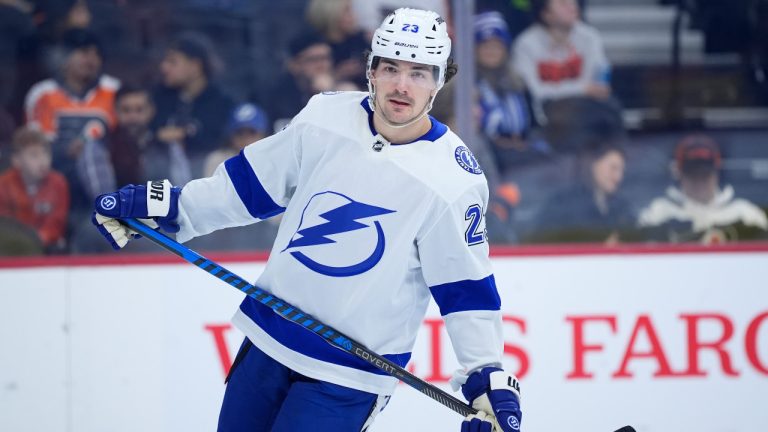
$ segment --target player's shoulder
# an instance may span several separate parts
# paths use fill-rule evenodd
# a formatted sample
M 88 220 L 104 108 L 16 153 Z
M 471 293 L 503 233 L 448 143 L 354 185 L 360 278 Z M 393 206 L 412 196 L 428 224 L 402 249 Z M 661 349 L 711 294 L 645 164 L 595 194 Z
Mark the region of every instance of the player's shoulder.
M 329 91 L 313 95 L 300 113 L 291 120 L 292 125 L 310 126 L 327 131 L 332 131 L 341 135 L 348 134 L 349 125 L 353 123 L 354 116 L 363 116 L 365 112 L 360 103 L 366 98 L 367 93 L 356 91 Z
M 446 201 L 455 201 L 459 196 L 469 193 L 487 193 L 487 182 L 482 168 L 469 147 L 452 131 L 447 126 L 442 136 L 435 140 L 430 157 L 430 165 L 433 179 L 432 186 Z
M 465 179 L 469 178 L 479 181 L 484 180 L 483 170 L 478 161 L 466 143 L 454 132 L 450 128 L 446 128 L 445 132 L 436 142 L 441 145 L 437 146 L 441 153 L 440 161 L 446 165 L 445 170 L 453 175 Z
M 361 102 L 366 98 L 367 93 L 359 91 L 326 91 L 312 96 L 307 104 L 305 111 L 307 112 L 309 118 L 320 118 L 337 117 L 350 111 L 361 111 Z

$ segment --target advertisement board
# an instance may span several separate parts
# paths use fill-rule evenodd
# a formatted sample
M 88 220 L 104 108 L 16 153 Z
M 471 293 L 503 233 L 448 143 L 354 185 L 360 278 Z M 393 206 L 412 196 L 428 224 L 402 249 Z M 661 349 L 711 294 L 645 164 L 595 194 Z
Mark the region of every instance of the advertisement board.
M 629 423 L 641 432 L 692 431 L 722 432 L 768 430 L 768 412 L 762 407 L 768 387 L 768 251 L 717 253 L 672 253 L 494 256 L 493 263 L 503 307 L 505 339 L 504 366 L 522 379 L 524 432 L 560 430 L 610 432 Z M 0 431 L 214 431 L 224 387 L 223 379 L 243 336 L 228 323 L 243 294 L 192 266 L 180 263 L 142 263 L 8 268 L 0 269 Z M 460 416 L 403 384 L 375 424 L 372 431 L 414 430 L 459 431 Z M 458 367 L 436 306 L 431 304 L 408 368 L 419 376 L 447 390 L 450 374 Z M 227 268 L 253 281 L 263 268 L 263 262 L 226 262 Z

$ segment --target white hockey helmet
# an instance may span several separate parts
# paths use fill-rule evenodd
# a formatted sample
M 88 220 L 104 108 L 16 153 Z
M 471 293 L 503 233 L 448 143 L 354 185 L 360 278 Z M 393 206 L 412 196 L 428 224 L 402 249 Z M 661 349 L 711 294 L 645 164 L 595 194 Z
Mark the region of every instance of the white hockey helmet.
M 375 58 L 387 58 L 437 66 L 437 91 L 444 85 L 447 63 L 451 50 L 451 41 L 448 35 L 446 22 L 436 13 L 431 11 L 407 8 L 399 8 L 385 18 L 381 25 L 374 33 L 371 48 L 371 54 L 368 59 L 367 70 L 370 88 L 370 75 L 373 62 Z

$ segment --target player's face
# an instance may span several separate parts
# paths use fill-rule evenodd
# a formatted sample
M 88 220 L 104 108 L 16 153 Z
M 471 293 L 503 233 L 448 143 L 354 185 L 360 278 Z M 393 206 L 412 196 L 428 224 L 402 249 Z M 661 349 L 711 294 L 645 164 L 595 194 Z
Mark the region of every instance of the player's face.
M 44 144 L 38 145 L 31 145 L 24 148 L 18 152 L 13 156 L 13 164 L 22 174 L 25 179 L 36 182 L 42 180 L 50 171 L 52 160 L 51 154 L 48 148 Z
M 592 166 L 592 173 L 595 187 L 600 191 L 608 195 L 615 193 L 618 189 L 624 175 L 625 163 L 624 156 L 619 151 L 609 151 L 602 157 L 596 160 Z
M 394 124 L 406 124 L 422 113 L 436 90 L 437 84 L 433 72 L 434 66 L 382 58 L 374 71 L 373 69 L 371 80 L 375 88 L 376 108 L 385 119 Z

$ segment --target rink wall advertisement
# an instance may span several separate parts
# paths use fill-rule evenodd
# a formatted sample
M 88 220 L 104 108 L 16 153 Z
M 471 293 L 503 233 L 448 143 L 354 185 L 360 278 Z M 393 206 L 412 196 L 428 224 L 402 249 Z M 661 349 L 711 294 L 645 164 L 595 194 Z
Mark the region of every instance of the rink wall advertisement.
M 722 432 L 768 430 L 768 410 L 764 409 L 768 390 L 768 248 L 761 251 L 666 253 L 495 255 L 492 262 L 503 303 L 505 368 L 521 377 L 525 432 L 576 431 L 610 432 L 629 423 L 640 432 L 691 431 Z M 128 263 L 102 262 L 60 266 L 0 267 L 0 431 L 215 431 L 225 374 L 243 336 L 228 323 L 243 294 L 190 265 L 167 259 L 158 264 L 148 259 Z M 455 413 L 402 384 L 371 430 L 375 431 L 458 431 L 461 418 Z M 436 307 L 432 304 L 421 330 L 409 369 L 419 376 L 449 391 L 448 380 L 457 364 Z M 253 281 L 263 268 L 263 262 L 224 261 L 223 265 Z

